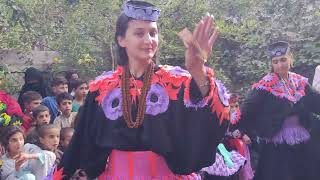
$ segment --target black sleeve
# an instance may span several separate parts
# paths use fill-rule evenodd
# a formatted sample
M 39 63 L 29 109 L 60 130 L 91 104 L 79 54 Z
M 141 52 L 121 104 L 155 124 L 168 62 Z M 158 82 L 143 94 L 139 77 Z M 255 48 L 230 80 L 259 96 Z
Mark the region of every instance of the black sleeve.
M 74 173 L 78 169 L 82 169 L 85 171 L 89 178 L 94 178 L 100 175 L 103 171 L 107 162 L 107 158 L 111 150 L 108 148 L 100 144 L 97 138 L 103 138 L 98 136 L 97 131 L 102 127 L 108 125 L 102 123 L 105 122 L 105 118 L 102 110 L 95 100 L 96 95 L 97 97 L 97 92 L 95 93 L 89 93 L 87 96 L 86 101 L 79 116 L 78 123 L 76 127 L 75 132 L 72 139 L 70 144 L 63 156 L 60 164 L 59 168 L 63 167 L 63 174 L 65 175 L 65 179 L 69 179 Z
M 183 100 L 184 88 L 181 88 L 178 97 L 179 100 L 172 106 L 171 110 L 174 115 L 172 120 L 169 125 L 170 130 L 173 143 L 173 152 L 166 157 L 167 162 L 171 170 L 176 174 L 189 174 L 196 171 L 213 164 L 215 160 L 216 150 L 217 145 L 220 143 L 227 129 L 227 119 L 221 123 L 215 111 L 213 113 L 210 101 L 206 106 L 194 108 L 195 107 L 186 107 Z M 190 81 L 190 98 L 193 103 L 200 102 L 203 98 L 199 89 L 194 81 Z M 212 89 L 209 91 L 216 91 L 216 89 Z
M 259 111 L 260 108 L 264 108 L 264 104 L 263 100 L 265 96 L 265 92 L 264 91 L 260 91 L 253 89 L 255 90 L 251 90 L 243 102 L 240 107 L 241 111 L 241 116 L 237 126 L 241 132 L 241 133 L 251 135 L 253 134 L 254 127 L 256 123 L 257 118 Z
M 307 109 L 314 113 L 319 114 L 320 114 L 320 92 L 311 87 L 311 85 L 307 84 L 305 88 L 305 96 L 301 99 L 303 100 L 303 104 L 305 105 Z

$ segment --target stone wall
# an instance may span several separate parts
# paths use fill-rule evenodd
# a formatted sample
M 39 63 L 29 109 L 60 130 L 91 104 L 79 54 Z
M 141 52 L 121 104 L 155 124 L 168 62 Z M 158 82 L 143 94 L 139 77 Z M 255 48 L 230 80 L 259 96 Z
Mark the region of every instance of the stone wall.
M 46 70 L 49 65 L 53 63 L 54 58 L 59 56 L 58 52 L 52 51 L 31 51 L 30 53 L 26 54 L 20 53 L 14 50 L 0 50 L 0 66 L 7 66 L 11 72 L 17 73 L 22 72 L 24 72 L 26 68 L 30 67 L 34 67 L 44 71 L 45 70 Z
M 30 53 L 26 54 L 20 53 L 14 50 L 0 50 L 0 68 L 4 66 L 4 69 L 8 69 L 8 71 L 12 73 L 8 74 L 3 77 L 0 77 L 0 81 L 4 78 L 3 80 L 8 79 L 14 79 L 14 83 L 9 86 L 13 88 L 14 89 L 19 90 L 20 88 L 24 83 L 24 78 L 23 80 L 25 70 L 29 67 L 34 67 L 46 73 L 49 66 L 53 63 L 54 63 L 54 59 L 60 55 L 56 52 L 52 51 L 31 51 Z M 13 91 L 15 92 L 9 92 L 13 94 L 11 95 L 17 96 L 17 91 Z

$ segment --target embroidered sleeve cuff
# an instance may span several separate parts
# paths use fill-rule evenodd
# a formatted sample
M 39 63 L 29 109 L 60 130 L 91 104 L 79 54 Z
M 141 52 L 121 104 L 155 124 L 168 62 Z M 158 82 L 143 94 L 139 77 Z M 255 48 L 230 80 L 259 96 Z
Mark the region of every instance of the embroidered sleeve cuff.
M 216 114 L 222 124 L 223 120 L 229 120 L 230 118 L 229 98 L 230 96 L 227 90 L 220 80 L 215 79 L 213 70 L 209 68 L 207 68 L 207 75 L 209 82 L 209 84 L 210 88 L 208 93 L 207 96 L 203 97 L 202 96 L 200 91 L 195 82 L 191 77 L 185 82 L 184 101 L 185 106 L 189 108 L 202 108 L 208 105 L 210 106 L 212 113 L 216 113 Z

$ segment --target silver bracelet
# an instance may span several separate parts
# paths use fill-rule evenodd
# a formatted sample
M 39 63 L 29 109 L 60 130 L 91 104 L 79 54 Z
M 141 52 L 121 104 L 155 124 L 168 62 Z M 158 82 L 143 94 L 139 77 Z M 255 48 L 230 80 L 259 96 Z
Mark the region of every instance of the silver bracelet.
M 199 87 L 211 86 L 210 85 L 210 81 L 207 80 L 204 84 L 199 85 Z

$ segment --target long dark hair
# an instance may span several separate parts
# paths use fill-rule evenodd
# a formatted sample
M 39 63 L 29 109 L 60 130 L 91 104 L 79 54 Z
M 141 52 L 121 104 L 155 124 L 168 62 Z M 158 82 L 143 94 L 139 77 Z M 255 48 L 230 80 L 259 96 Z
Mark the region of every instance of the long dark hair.
M 128 54 L 127 56 L 126 48 L 120 46 L 117 38 L 120 37 L 125 37 L 126 32 L 128 28 L 128 24 L 131 20 L 135 20 L 134 19 L 127 16 L 122 12 L 118 18 L 116 24 L 115 40 L 119 57 L 117 61 L 117 64 L 121 66 L 126 65 L 128 62 Z M 142 1 L 128 1 L 131 3 L 139 6 L 154 7 L 154 5 L 150 3 Z

